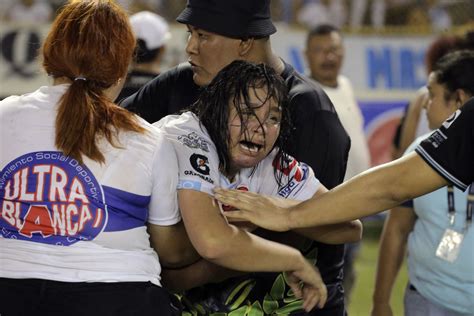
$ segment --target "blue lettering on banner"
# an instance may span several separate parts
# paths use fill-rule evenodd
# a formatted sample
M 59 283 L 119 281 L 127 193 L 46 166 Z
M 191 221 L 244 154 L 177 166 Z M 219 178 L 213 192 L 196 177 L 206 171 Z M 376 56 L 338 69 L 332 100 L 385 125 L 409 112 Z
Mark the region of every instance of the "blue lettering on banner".
M 366 50 L 367 71 L 368 77 L 368 84 L 370 88 L 380 88 L 381 82 L 383 80 L 384 87 L 388 89 L 416 89 L 422 86 L 426 82 L 426 78 L 423 74 L 424 72 L 419 69 L 424 69 L 424 62 L 425 50 L 417 51 L 409 47 L 403 47 L 396 49 L 386 46 L 382 46 L 381 48 L 369 47 Z
M 293 47 L 289 47 L 289 54 L 290 62 L 297 72 L 302 73 L 304 73 L 304 63 L 301 55 L 300 50 L 298 47 L 292 46 Z
M 385 88 L 393 88 L 393 84 L 392 59 L 391 52 L 389 48 L 386 47 L 381 50 L 381 52 L 377 52 L 374 48 L 368 48 L 367 53 L 367 60 L 369 80 L 369 86 L 372 88 L 377 88 L 377 82 L 379 77 L 385 78 Z

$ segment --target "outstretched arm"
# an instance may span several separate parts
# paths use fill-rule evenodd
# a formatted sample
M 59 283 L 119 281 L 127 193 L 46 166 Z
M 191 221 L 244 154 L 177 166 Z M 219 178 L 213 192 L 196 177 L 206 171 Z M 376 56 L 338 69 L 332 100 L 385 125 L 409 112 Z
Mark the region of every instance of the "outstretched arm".
M 271 230 L 284 231 L 291 229 L 343 222 L 367 216 L 395 206 L 404 201 L 432 191 L 446 185 L 447 181 L 434 170 L 415 152 L 394 161 L 368 170 L 333 189 L 318 198 L 313 198 L 290 208 L 284 208 L 277 204 L 269 198 L 246 192 L 238 192 L 230 190 L 216 189 L 215 197 L 221 202 L 236 207 L 241 211 L 226 212 L 226 217 L 247 220 L 257 225 Z
M 339 244 L 359 241 L 362 237 L 362 232 L 363 228 L 362 224 L 358 219 L 341 223 L 315 226 L 304 228 L 297 228 L 292 230 L 292 231 L 309 239 L 328 244 Z M 277 197 L 272 197 L 268 196 L 273 202 L 283 208 L 291 208 L 303 202 L 287 198 Z M 322 184 L 317 191 L 312 198 L 316 199 L 328 191 Z M 242 222 L 241 220 L 230 217 L 229 221 L 237 224 Z M 283 241 L 276 240 L 272 238 L 265 237 L 263 238 L 270 239 L 290 245 L 292 244 L 282 240 Z M 287 235 L 286 234 L 284 238 L 295 239 Z M 229 212 L 224 212 L 225 216 Z

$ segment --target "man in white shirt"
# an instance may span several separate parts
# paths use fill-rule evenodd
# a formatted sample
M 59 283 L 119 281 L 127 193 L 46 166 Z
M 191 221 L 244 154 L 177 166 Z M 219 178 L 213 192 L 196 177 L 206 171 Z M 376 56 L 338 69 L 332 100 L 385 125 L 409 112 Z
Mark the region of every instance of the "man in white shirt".
M 364 123 L 362 114 L 355 98 L 352 86 L 348 78 L 340 74 L 344 56 L 344 50 L 340 31 L 337 27 L 327 24 L 321 24 L 309 32 L 307 37 L 305 53 L 310 70 L 310 77 L 320 85 L 329 97 L 334 106 L 342 124 L 351 139 L 351 146 L 348 159 L 347 168 L 344 181 L 364 171 L 370 167 L 370 155 L 363 127 Z M 353 262 L 358 249 L 358 244 L 347 244 L 346 248 L 344 272 L 344 285 L 346 300 L 349 296 L 355 278 L 353 266 Z

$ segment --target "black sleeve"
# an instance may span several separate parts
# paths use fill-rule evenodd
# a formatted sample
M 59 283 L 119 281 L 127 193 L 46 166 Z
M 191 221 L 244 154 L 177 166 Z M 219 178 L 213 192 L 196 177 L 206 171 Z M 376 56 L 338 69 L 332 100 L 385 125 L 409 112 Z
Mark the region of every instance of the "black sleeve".
M 157 121 L 168 114 L 168 110 L 166 104 L 166 96 L 163 87 L 166 86 L 167 74 L 166 72 L 159 75 L 145 85 L 135 93 L 120 102 L 120 105 L 128 110 L 137 114 L 150 123 L 153 123 Z
M 298 160 L 309 164 L 313 169 L 317 178 L 329 189 L 334 187 L 343 181 L 346 169 L 348 154 L 350 147 L 350 140 L 339 119 L 335 111 L 329 111 L 320 106 L 321 101 L 316 94 L 307 93 L 297 96 L 291 100 L 291 117 L 295 128 L 292 137 L 291 154 Z M 326 102 L 330 102 L 328 98 Z
M 139 91 L 127 98 L 120 103 L 121 106 L 137 114 L 152 124 L 169 114 L 174 114 L 187 107 L 193 103 L 197 97 L 200 88 L 192 81 L 193 74 L 189 64 L 181 64 L 156 77 L 143 86 Z
M 461 190 L 465 190 L 474 180 L 474 167 L 473 163 L 474 153 L 474 100 L 472 97 L 463 107 L 446 120 L 440 128 L 434 132 L 416 148 L 416 152 L 435 170 L 443 177 Z

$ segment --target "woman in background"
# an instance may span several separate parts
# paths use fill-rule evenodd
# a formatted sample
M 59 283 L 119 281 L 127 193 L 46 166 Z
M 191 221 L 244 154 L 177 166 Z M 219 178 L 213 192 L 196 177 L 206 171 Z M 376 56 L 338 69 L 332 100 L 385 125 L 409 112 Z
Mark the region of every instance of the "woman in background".
M 180 222 L 180 215 L 169 208 L 158 208 L 160 193 L 157 189 L 163 179 L 160 175 L 162 163 L 157 145 L 159 132 L 146 122 L 112 103 L 119 92 L 134 51 L 135 40 L 126 13 L 111 0 L 81 0 L 67 3 L 54 21 L 42 48 L 43 66 L 54 83 L 22 96 L 12 96 L 0 102 L 0 203 L 1 207 L 0 226 L 0 315 L 157 315 L 172 315 L 168 294 L 160 285 L 161 263 L 171 267 L 190 263 L 197 259 Z M 150 245 L 150 234 L 154 250 Z
M 474 295 L 474 258 L 472 252 L 474 248 L 474 233 L 470 223 L 466 221 L 466 207 L 468 203 L 468 193 L 449 186 L 417 198 L 391 210 L 385 224 L 381 238 L 375 288 L 373 294 L 373 316 L 393 316 L 390 304 L 391 291 L 403 260 L 406 248 L 408 248 L 408 266 L 410 282 L 405 291 L 405 316 L 448 316 L 471 315 L 474 310 L 472 299 Z M 431 129 L 437 129 L 474 94 L 474 51 L 459 51 L 446 55 L 437 62 L 429 76 L 428 85 L 429 98 L 426 107 L 428 123 Z M 463 235 L 463 241 L 455 246 L 451 252 L 444 253 L 442 244 L 450 235 L 454 237 Z M 408 148 L 407 153 L 411 152 L 429 134 L 420 137 Z

